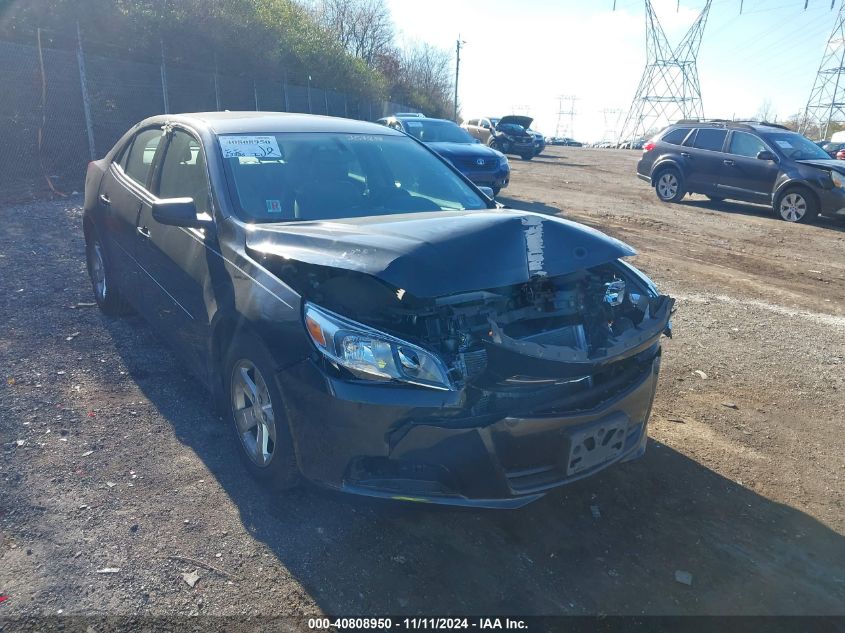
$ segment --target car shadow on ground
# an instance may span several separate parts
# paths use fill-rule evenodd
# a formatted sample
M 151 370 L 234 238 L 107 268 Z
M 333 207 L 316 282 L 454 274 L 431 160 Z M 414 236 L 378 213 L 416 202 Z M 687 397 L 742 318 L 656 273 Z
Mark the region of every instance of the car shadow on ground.
M 562 213 L 562 209 L 558 207 L 552 206 L 539 201 L 528 201 L 499 195 L 495 198 L 496 202 L 503 204 L 507 208 L 523 210 L 552 215 L 557 215 Z
M 364 499 L 306 487 L 284 495 L 270 493 L 254 484 L 240 465 L 232 435 L 211 411 L 206 391 L 185 377 L 181 365 L 137 317 L 129 323 L 102 319 L 134 381 L 172 427 L 178 439 L 199 457 L 237 508 L 245 530 L 271 552 L 325 612 L 335 614 L 514 614 L 615 613 L 632 614 L 703 613 L 821 614 L 842 613 L 845 602 L 845 538 L 803 512 L 772 501 L 737 482 L 725 478 L 686 455 L 652 441 L 644 459 L 615 466 L 594 477 L 570 485 L 519 511 L 469 511 Z M 691 587 L 675 580 L 676 571 L 691 573 Z
M 528 163 L 536 163 L 552 165 L 562 167 L 585 168 L 591 165 L 583 163 L 568 162 L 568 157 L 562 156 L 542 155 L 536 156 L 529 161 L 524 161 L 520 160 L 515 162 Z
M 686 206 L 705 210 L 760 217 L 778 220 L 770 207 L 726 200 L 718 202 L 712 201 L 705 198 L 697 197 L 693 198 L 686 198 L 680 203 Z M 818 216 L 812 225 L 822 227 L 841 232 L 845 232 L 845 218 L 841 218 L 826 216 Z

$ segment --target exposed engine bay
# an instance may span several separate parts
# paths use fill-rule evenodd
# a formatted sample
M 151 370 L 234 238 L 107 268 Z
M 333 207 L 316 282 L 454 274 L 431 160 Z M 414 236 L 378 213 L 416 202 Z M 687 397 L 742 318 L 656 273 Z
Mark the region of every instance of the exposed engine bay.
M 674 300 L 649 288 L 646 281 L 617 261 L 559 276 L 535 276 L 527 283 L 422 299 L 366 274 L 288 261 L 274 271 L 307 299 L 347 317 L 437 353 L 445 363 L 454 384 L 537 384 L 562 378 L 589 379 L 597 366 L 632 355 L 654 342 L 667 328 Z

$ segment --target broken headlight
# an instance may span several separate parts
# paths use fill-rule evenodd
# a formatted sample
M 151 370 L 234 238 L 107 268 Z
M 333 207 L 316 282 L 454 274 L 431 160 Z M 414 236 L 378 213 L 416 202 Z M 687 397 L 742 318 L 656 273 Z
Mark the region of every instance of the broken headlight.
M 841 189 L 845 189 L 845 176 L 836 171 L 831 171 L 830 175 L 834 186 Z
M 323 309 L 307 303 L 304 312 L 305 325 L 311 339 L 319 351 L 331 361 L 344 368 L 358 378 L 380 381 L 397 381 L 440 389 L 452 389 L 444 364 L 437 356 L 417 346 Z

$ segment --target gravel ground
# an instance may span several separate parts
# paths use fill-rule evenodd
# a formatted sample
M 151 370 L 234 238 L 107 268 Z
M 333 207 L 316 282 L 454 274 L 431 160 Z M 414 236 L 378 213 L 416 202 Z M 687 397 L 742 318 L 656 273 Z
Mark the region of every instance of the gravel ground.
M 667 342 L 646 457 L 557 491 L 523 510 L 506 512 L 452 510 L 364 500 L 308 488 L 280 497 L 261 490 L 243 473 L 226 430 L 213 414 L 207 396 L 139 317 L 109 320 L 94 309 L 85 271 L 79 197 L 0 208 L 0 318 L 0 445 L 0 594 L 0 615 L 63 614 L 175 615 L 419 614 L 845 614 L 845 225 L 824 219 L 812 227 L 777 222 L 761 208 L 727 203 L 708 208 L 697 196 L 680 205 L 664 206 L 632 175 L 638 152 L 555 148 L 530 163 L 513 162 L 513 184 L 501 198 L 514 206 L 560 214 L 611 233 L 639 248 L 637 263 L 678 300 L 674 339 Z M 689 572 L 691 585 L 677 581 L 676 572 Z M 195 572 L 200 578 L 191 588 L 183 575 Z

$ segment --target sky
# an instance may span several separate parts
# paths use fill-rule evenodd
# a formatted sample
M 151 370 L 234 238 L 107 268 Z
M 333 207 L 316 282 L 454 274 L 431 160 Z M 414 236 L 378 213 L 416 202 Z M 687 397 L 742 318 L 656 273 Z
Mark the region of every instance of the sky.
M 549 136 L 556 134 L 559 110 L 573 110 L 567 99 L 560 106 L 558 96 L 575 96 L 574 117 L 561 116 L 559 133 L 585 141 L 598 141 L 622 124 L 616 119 L 628 111 L 645 66 L 645 12 L 643 0 L 616 0 L 616 11 L 611 0 L 386 0 L 403 42 L 424 41 L 453 52 L 459 35 L 466 42 L 461 52 L 459 100 L 464 118 L 519 113 L 535 117 L 534 128 Z M 804 109 L 837 14 L 829 0 L 809 0 L 806 12 L 803 0 L 746 0 L 740 16 L 740 0 L 713 0 L 697 61 L 705 116 L 709 118 L 753 118 L 767 100 L 780 120 Z M 705 5 L 705 0 L 679 0 L 655 0 L 651 1 L 672 47 L 679 42 Z

